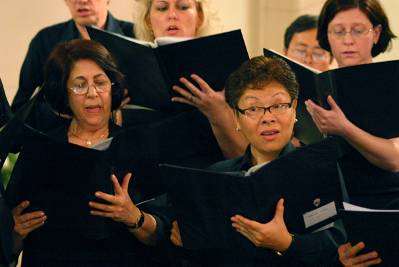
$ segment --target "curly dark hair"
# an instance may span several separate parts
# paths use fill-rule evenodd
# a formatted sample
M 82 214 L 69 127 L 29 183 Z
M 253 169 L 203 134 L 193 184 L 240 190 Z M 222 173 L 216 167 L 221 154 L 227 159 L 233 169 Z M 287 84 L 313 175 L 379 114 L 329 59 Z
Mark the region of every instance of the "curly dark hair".
M 75 63 L 82 59 L 89 59 L 96 63 L 106 74 L 113 84 L 112 89 L 112 105 L 111 109 L 114 110 L 119 107 L 123 98 L 123 92 L 126 87 L 124 76 L 118 69 L 111 55 L 106 48 L 96 41 L 77 39 L 70 41 L 61 43 L 57 45 L 51 53 L 44 67 L 44 81 L 43 85 L 44 97 L 53 109 L 59 113 L 64 114 L 72 115 L 72 112 L 69 106 L 67 91 L 67 82 L 71 71 Z
M 269 83 L 274 81 L 280 83 L 288 92 L 292 100 L 299 98 L 298 97 L 298 90 L 299 86 L 295 76 L 288 64 L 283 60 L 276 57 L 269 58 L 264 56 L 257 56 L 245 62 L 235 71 L 228 78 L 225 85 L 225 95 L 226 101 L 232 109 L 236 109 L 240 98 L 246 89 L 261 89 Z
M 371 53 L 374 58 L 376 56 L 390 48 L 392 39 L 396 37 L 390 28 L 387 16 L 383 8 L 378 0 L 327 0 L 324 5 L 319 16 L 317 38 L 321 47 L 326 50 L 331 52 L 331 48 L 328 39 L 328 26 L 329 24 L 339 12 L 355 8 L 357 8 L 366 15 L 374 27 L 381 25 L 381 29 L 382 29 L 380 37 L 377 43 L 373 47 Z

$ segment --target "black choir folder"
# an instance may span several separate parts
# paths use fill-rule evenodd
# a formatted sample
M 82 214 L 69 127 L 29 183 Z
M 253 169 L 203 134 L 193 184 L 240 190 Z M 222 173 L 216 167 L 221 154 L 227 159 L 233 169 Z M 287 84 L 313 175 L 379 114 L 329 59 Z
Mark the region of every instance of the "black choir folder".
M 360 128 L 374 135 L 385 138 L 390 138 L 399 136 L 399 129 L 397 121 L 397 100 L 399 97 L 399 60 L 388 61 L 334 69 L 327 71 L 321 73 L 317 71 L 292 60 L 272 50 L 264 49 L 264 56 L 276 56 L 285 60 L 290 66 L 294 72 L 300 85 L 298 109 L 298 121 L 295 129 L 295 133 L 304 143 L 311 143 L 315 141 L 320 140 L 322 136 L 317 129 L 306 110 L 304 103 L 305 100 L 310 99 L 329 109 L 326 99 L 328 95 L 331 95 L 341 108 L 348 119 Z
M 351 209 L 346 208 L 338 211 L 342 218 L 350 243 L 354 245 L 361 241 L 365 242 L 366 247 L 362 252 L 364 253 L 376 250 L 382 259 L 381 266 L 397 266 L 399 255 L 399 239 L 398 241 L 399 233 L 399 210 L 380 210 L 358 209 L 359 208 Z
M 273 218 L 275 211 L 275 206 L 280 198 L 284 198 L 285 213 L 284 217 L 288 230 L 292 233 L 306 233 L 314 230 L 334 220 L 337 213 L 335 207 L 342 198 L 340 180 L 337 170 L 336 160 L 337 152 L 332 144 L 328 141 L 301 148 L 271 162 L 250 176 L 244 176 L 242 172 L 227 173 L 181 167 L 172 165 L 161 165 L 161 170 L 179 225 L 184 247 L 190 249 L 197 249 L 216 248 L 220 249 L 231 248 L 248 248 L 249 242 L 233 229 L 231 225 L 230 217 L 236 214 L 240 214 L 248 218 L 264 223 L 268 222 Z
M 134 40 L 94 28 L 87 27 L 90 37 L 104 45 L 112 54 L 120 69 L 126 76 L 131 103 L 133 104 L 166 111 L 175 111 L 189 108 L 189 106 L 172 103 L 170 99 L 174 94 L 171 86 L 181 84 L 178 78 L 183 77 L 190 79 L 190 74 L 198 74 L 215 90 L 222 90 L 228 75 L 236 69 L 245 61 L 249 59 L 241 31 L 239 30 L 158 46 L 153 48 Z
M 198 127 L 209 127 L 207 120 L 198 111 L 194 110 L 189 112 L 185 112 L 161 122 L 149 125 L 124 129 L 116 133 L 112 140 L 102 144 L 102 150 L 91 149 L 60 141 L 42 133 L 26 125 L 22 125 L 24 140 L 22 144 L 23 148 L 16 164 L 6 192 L 7 200 L 10 207 L 14 207 L 24 200 L 28 200 L 32 203 L 28 210 L 43 210 L 48 217 L 43 227 L 28 236 L 32 239 L 39 239 L 58 231 L 66 232 L 71 231 L 78 232 L 92 239 L 101 239 L 107 237 L 110 233 L 110 229 L 117 226 L 109 219 L 90 215 L 88 202 L 96 199 L 94 193 L 98 191 L 112 193 L 113 189 L 110 178 L 111 174 L 115 173 L 120 181 L 127 172 L 133 172 L 133 177 L 129 186 L 129 192 L 134 202 L 138 203 L 152 198 L 164 193 L 164 189 L 161 185 L 158 164 L 162 162 L 199 166 L 208 165 L 215 161 L 220 160 L 220 152 L 214 137 L 198 133 Z M 196 123 L 187 123 L 191 121 Z
M 43 210 L 48 218 L 44 226 L 36 231 L 32 232 L 29 238 L 35 239 L 57 231 L 64 232 L 75 231 L 92 238 L 103 238 L 106 234 L 106 219 L 90 216 L 88 202 L 95 199 L 94 192 L 98 190 L 110 193 L 112 192 L 112 186 L 110 178 L 111 169 L 108 163 L 105 151 L 99 151 L 57 141 L 26 126 L 24 134 L 26 139 L 22 150 L 16 163 L 9 183 L 6 192 L 7 201 L 10 207 L 14 207 L 25 200 L 29 200 L 31 204 L 27 211 Z

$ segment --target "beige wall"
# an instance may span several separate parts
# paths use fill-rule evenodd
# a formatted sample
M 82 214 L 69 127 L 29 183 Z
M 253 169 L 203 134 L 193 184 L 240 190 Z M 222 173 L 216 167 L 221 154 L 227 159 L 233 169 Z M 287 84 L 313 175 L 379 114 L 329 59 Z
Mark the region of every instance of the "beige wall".
M 213 5 L 218 12 L 225 30 L 241 28 L 249 51 L 251 56 L 259 55 L 264 47 L 270 48 L 281 51 L 283 44 L 283 34 L 285 29 L 294 18 L 303 13 L 318 14 L 320 8 L 325 0 L 213 0 Z M 0 0 L 0 9 L 2 13 L 0 17 L 1 33 L 2 39 L 0 43 L 0 76 L 3 81 L 9 101 L 13 97 L 17 88 L 19 70 L 31 39 L 42 27 L 68 19 L 69 14 L 63 0 Z M 127 20 L 131 20 L 133 11 L 133 0 L 111 0 L 110 10 L 118 17 Z M 399 17 L 395 16 L 399 9 L 399 2 L 395 0 L 381 0 L 386 9 L 395 32 L 399 34 Z M 395 41 L 392 51 L 378 58 L 380 60 L 399 58 L 399 41 Z

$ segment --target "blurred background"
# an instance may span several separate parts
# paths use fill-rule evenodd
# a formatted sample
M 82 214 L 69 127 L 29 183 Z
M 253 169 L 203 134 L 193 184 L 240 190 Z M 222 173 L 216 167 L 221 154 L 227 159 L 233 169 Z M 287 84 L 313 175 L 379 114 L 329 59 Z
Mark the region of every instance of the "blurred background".
M 218 13 L 225 31 L 241 28 L 243 33 L 250 56 L 261 55 L 263 47 L 270 48 L 282 52 L 283 44 L 283 37 L 285 29 L 296 17 L 302 14 L 318 14 L 325 1 L 321 0 L 212 0 L 211 4 Z M 70 18 L 68 10 L 63 0 L 0 0 L 0 8 L 2 15 L 0 19 L 1 30 L 0 53 L 0 76 L 3 82 L 10 103 L 17 89 L 19 72 L 30 41 L 37 32 L 42 28 L 49 25 L 64 21 Z M 110 9 L 115 16 L 121 19 L 132 21 L 134 5 L 134 0 L 111 0 Z M 399 11 L 399 0 L 380 0 L 388 15 L 394 32 L 399 36 L 399 16 L 395 16 Z M 395 59 L 399 59 L 399 40 L 395 40 L 390 51 L 378 57 L 376 61 Z

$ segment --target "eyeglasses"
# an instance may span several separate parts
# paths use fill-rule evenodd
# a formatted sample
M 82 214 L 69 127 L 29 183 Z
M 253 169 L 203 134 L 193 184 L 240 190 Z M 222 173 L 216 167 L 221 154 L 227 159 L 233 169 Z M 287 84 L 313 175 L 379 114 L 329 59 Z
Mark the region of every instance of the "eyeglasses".
M 370 32 L 374 30 L 374 28 L 373 27 L 369 28 L 361 27 L 354 27 L 356 28 L 351 28 L 350 31 L 346 31 L 343 29 L 337 29 L 329 30 L 328 33 L 329 34 L 333 36 L 334 38 L 338 39 L 342 39 L 347 35 L 345 34 L 349 34 L 354 38 L 360 38 L 367 35 Z
M 96 81 L 92 84 L 90 85 L 86 82 L 75 85 L 69 88 L 74 94 L 79 95 L 83 95 L 88 93 L 90 87 L 93 86 L 97 93 L 102 93 L 109 92 L 111 88 L 114 84 L 109 81 L 103 80 L 105 81 Z
M 311 55 L 310 53 L 313 62 L 321 62 L 326 60 L 327 58 L 327 52 L 323 51 L 312 50 Z M 309 54 L 307 50 L 305 49 L 294 49 L 292 50 L 296 57 L 297 58 L 303 60 L 307 59 L 306 58 Z
M 249 118 L 254 119 L 260 118 L 262 116 L 268 111 L 272 114 L 275 115 L 279 115 L 283 114 L 289 109 L 292 107 L 292 103 L 293 101 L 289 102 L 291 103 L 280 103 L 276 104 L 266 107 L 261 107 L 255 106 L 244 109 L 241 109 L 237 107 L 236 108 L 237 111 Z

